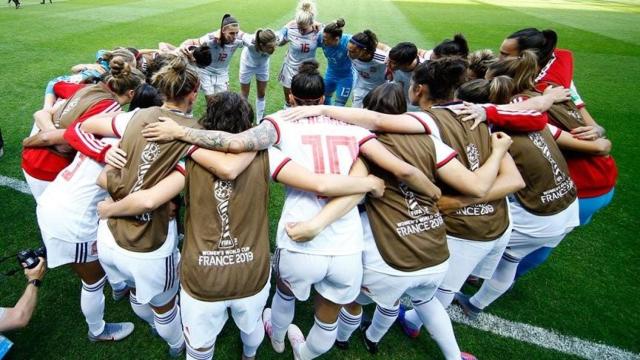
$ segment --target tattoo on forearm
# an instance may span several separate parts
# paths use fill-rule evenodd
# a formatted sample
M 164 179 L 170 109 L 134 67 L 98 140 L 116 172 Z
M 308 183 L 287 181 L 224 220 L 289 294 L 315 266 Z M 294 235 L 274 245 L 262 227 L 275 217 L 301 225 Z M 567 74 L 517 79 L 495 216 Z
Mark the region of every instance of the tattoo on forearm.
M 213 130 L 203 130 L 187 128 L 185 134 L 185 141 L 207 149 L 228 152 L 242 152 L 263 150 L 274 144 L 277 139 L 277 134 L 276 130 L 270 122 L 265 122 L 242 133 L 236 134 L 231 134 L 226 132 Z

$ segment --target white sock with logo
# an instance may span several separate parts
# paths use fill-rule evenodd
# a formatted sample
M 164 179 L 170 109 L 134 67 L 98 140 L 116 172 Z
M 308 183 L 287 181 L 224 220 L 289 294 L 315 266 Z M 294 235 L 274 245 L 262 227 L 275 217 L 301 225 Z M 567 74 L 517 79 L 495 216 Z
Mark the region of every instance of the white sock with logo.
M 88 284 L 82 281 L 81 298 L 81 309 L 89 328 L 89 331 L 96 336 L 101 334 L 104 330 L 105 323 L 103 319 L 104 315 L 105 301 L 104 293 L 103 292 L 105 284 L 107 280 L 105 275 L 104 277 L 93 284 Z
M 172 309 L 165 313 L 159 314 L 153 309 L 155 326 L 159 335 L 173 348 L 177 348 L 181 346 L 184 341 L 183 330 L 182 332 L 181 316 L 177 302 Z
M 301 345 L 299 350 L 300 354 L 303 359 L 313 359 L 329 351 L 335 342 L 337 333 L 338 323 L 337 321 L 331 324 L 321 322 L 316 316 L 315 319 L 314 324 L 306 338 L 306 342 Z
M 374 313 L 371 324 L 366 331 L 366 335 L 369 340 L 378 343 L 394 323 L 398 315 L 399 311 L 399 304 L 391 308 L 383 308 L 377 305 Z
M 348 312 L 345 308 L 341 308 L 338 319 L 338 325 L 337 340 L 343 342 L 348 341 L 353 332 L 359 327 L 361 321 L 362 315 L 362 309 L 359 315 L 354 315 Z

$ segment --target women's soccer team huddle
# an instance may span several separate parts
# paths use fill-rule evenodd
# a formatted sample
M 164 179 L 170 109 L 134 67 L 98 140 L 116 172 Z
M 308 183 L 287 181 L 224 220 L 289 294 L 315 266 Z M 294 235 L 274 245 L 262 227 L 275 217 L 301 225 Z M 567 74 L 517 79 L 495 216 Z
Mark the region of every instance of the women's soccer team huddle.
M 288 337 L 295 359 L 313 359 L 335 347 L 348 351 L 351 334 L 360 328 L 367 351 L 377 353 L 379 341 L 397 320 L 408 337 L 417 337 L 423 324 L 447 359 L 474 359 L 459 349 L 446 308 L 454 301 L 473 319 L 512 286 L 516 278 L 542 263 L 572 229 L 589 222 L 593 214 L 611 201 L 618 172 L 603 130 L 588 113 L 573 84 L 572 52 L 556 48 L 557 36 L 552 30 L 522 29 L 505 38 L 496 57 L 489 49 L 470 52 L 465 38 L 459 34 L 426 52 L 408 41 L 390 47 L 379 42 L 370 29 L 350 36 L 343 32 L 344 19 L 324 25 L 317 21 L 314 2 L 302 0 L 292 21 L 278 31 L 261 28 L 253 34 L 243 33 L 236 18 L 225 14 L 219 30 L 174 46 L 163 42 L 154 50 L 123 48 L 98 52 L 96 63 L 73 66 L 73 74 L 59 77 L 48 83 L 43 108 L 35 113 L 32 135 L 24 141 L 22 168 L 37 203 L 37 218 L 51 268 L 69 264 L 82 281 L 81 305 L 91 341 L 120 340 L 133 332 L 133 324 L 104 322 L 104 285 L 112 287 L 114 301 L 128 296 L 133 310 L 169 347 L 169 355 L 180 356 L 186 347 L 186 359 L 212 359 L 216 340 L 230 313 L 242 336 L 243 359 L 254 358 L 266 332 L 274 351 L 282 354 Z M 280 74 L 286 109 L 265 117 L 265 93 L 269 79 L 269 61 L 277 46 L 289 45 Z M 286 193 L 276 235 L 277 249 L 270 253 L 268 218 L 270 180 L 285 184 Z M 306 336 L 293 323 L 295 302 L 308 300 L 314 287 L 315 322 Z M 229 65 L 235 51 L 242 48 L 239 74 L 241 94 L 228 91 Z M 206 113 L 196 120 L 191 111 L 200 90 L 207 97 Z M 316 49 L 321 48 L 328 62 L 324 78 L 319 74 Z M 257 85 L 255 111 L 247 101 L 253 77 Z M 474 295 L 459 292 L 466 280 L 480 287 Z M 372 317 L 363 316 L 362 305 L 376 303 Z M 176 222 L 182 201 L 186 210 L 183 225 Z M 277 289 L 266 309 L 273 277 Z M 411 299 L 410 309 L 399 303 L 403 295 Z M 351 96 L 352 107 L 344 107 Z

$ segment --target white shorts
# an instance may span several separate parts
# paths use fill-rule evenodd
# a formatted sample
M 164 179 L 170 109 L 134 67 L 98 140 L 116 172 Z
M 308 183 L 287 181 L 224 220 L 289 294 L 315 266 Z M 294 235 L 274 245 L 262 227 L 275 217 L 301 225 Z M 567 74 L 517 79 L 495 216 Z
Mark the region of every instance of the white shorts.
M 98 230 L 98 250 L 100 262 L 111 283 L 125 282 L 130 288 L 135 288 L 137 302 L 141 304 L 150 304 L 154 306 L 162 306 L 169 302 L 178 293 L 179 283 L 178 274 L 180 255 L 176 247 L 171 255 L 161 258 L 144 258 L 128 256 L 122 249 L 116 249 L 117 245 L 105 221 L 101 221 Z
M 357 108 L 363 108 L 363 103 L 364 99 L 369 92 L 369 90 L 361 88 L 353 88 L 352 91 L 353 96 L 352 101 L 352 107 Z
M 226 91 L 229 89 L 229 79 L 228 75 L 215 75 L 208 73 L 203 72 L 199 72 L 200 78 L 200 87 L 205 95 L 209 96 L 218 93 Z
M 255 295 L 238 299 L 214 302 L 200 301 L 190 296 L 184 289 L 180 291 L 181 315 L 185 337 L 192 348 L 209 348 L 214 345 L 217 337 L 228 319 L 228 309 L 230 309 L 232 317 L 237 327 L 245 334 L 249 334 L 255 331 L 256 326 L 262 326 L 262 313 L 268 299 L 270 287 L 269 280 L 263 289 Z
M 383 273 L 368 269 L 364 269 L 363 279 L 361 289 L 362 295 L 358 297 L 358 302 L 364 305 L 368 303 L 367 298 L 371 299 L 377 304 L 384 308 L 393 308 L 405 292 L 413 300 L 430 300 L 435 294 L 447 272 L 448 266 L 443 266 L 442 271 L 414 276 L 396 276 Z
M 504 253 L 514 259 L 521 259 L 538 249 L 542 247 L 548 247 L 555 248 L 570 231 L 568 231 L 564 234 L 550 237 L 532 237 L 516 230 L 511 233 L 511 237 Z
M 282 66 L 281 70 L 279 74 L 279 81 L 282 86 L 287 88 L 291 88 L 291 83 L 293 76 L 294 76 L 298 73 L 297 69 L 295 69 L 291 66 L 289 66 L 286 62 L 282 64 Z
M 252 66 L 248 66 L 241 62 L 240 66 L 239 75 L 239 82 L 242 84 L 250 84 L 254 75 L 257 81 L 266 82 L 269 80 L 269 68 L 268 63 L 263 66 L 258 66 L 256 67 Z
M 47 265 L 49 268 L 53 268 L 72 263 L 90 263 L 98 260 L 97 240 L 81 243 L 75 243 L 59 239 L 48 235 L 42 232 L 42 238 L 47 251 Z
M 39 198 L 46 189 L 51 182 L 38 179 L 33 177 L 28 174 L 23 170 L 24 176 L 32 194 L 37 202 Z
M 359 252 L 355 254 L 335 256 L 317 255 L 289 251 L 285 249 L 276 249 L 274 268 L 279 277 L 289 288 L 298 300 L 305 301 L 309 298 L 311 286 L 326 299 L 338 304 L 349 304 L 355 300 L 360 290 L 363 269 L 362 262 L 362 254 Z

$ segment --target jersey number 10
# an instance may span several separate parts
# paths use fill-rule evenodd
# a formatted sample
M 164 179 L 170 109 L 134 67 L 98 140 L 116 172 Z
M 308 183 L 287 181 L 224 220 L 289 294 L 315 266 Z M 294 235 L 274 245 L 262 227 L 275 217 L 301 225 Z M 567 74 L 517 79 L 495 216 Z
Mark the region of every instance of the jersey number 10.
M 355 137 L 349 136 L 325 136 L 324 145 L 322 140 L 323 136 L 317 135 L 306 135 L 302 137 L 302 144 L 311 146 L 314 160 L 314 172 L 318 174 L 325 174 L 325 156 L 327 156 L 331 174 L 340 174 L 340 165 L 338 152 L 338 148 L 341 146 L 347 147 L 350 153 L 352 162 L 358 155 L 358 145 Z

